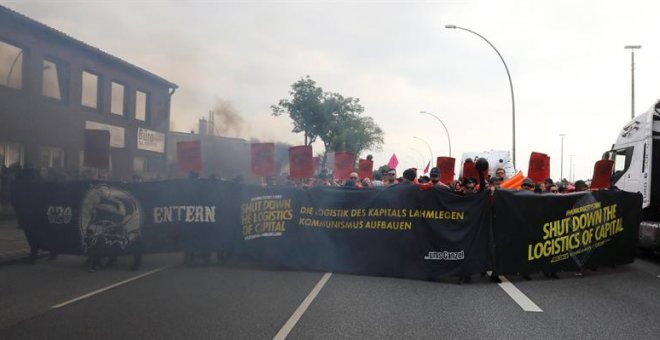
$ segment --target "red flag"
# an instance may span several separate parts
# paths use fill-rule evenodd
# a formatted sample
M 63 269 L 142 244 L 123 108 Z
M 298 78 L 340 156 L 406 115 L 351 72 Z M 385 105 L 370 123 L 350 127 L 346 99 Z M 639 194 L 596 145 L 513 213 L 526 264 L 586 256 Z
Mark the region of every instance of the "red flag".
M 447 184 L 451 184 L 454 178 L 455 159 L 450 157 L 437 157 L 436 166 L 440 173 L 439 180 L 443 183 Z
M 83 166 L 101 169 L 108 169 L 110 166 L 109 160 L 110 156 L 110 132 L 106 130 L 85 130 L 84 133 L 85 146 L 83 158 Z
M 476 166 L 473 160 L 469 158 L 465 160 L 463 167 L 463 177 L 464 179 L 471 178 L 475 180 L 478 180 L 478 172 L 476 168 Z
M 373 161 L 370 160 L 360 159 L 358 163 L 358 175 L 360 179 L 367 178 L 372 179 L 373 177 Z
M 290 177 L 297 179 L 311 178 L 314 174 L 313 153 L 311 145 L 296 146 L 289 148 L 289 157 Z
M 390 159 L 387 165 L 391 169 L 396 169 L 397 165 L 398 167 L 399 162 L 395 154 L 394 152 Z
M 178 169 L 180 174 L 186 174 L 192 171 L 194 171 L 201 175 L 202 169 L 201 141 L 182 141 L 177 143 L 177 159 Z
M 274 159 L 275 147 L 274 143 L 255 143 L 251 145 L 251 174 L 254 176 L 273 176 L 275 172 L 275 164 Z
M 350 178 L 350 173 L 353 172 L 354 161 L 354 157 L 353 153 L 347 152 L 335 152 L 334 163 L 334 178 L 340 180 L 345 180 Z
M 425 174 L 429 172 L 430 163 L 430 159 L 429 161 L 424 169 L 423 173 Z
M 532 152 L 530 156 L 528 171 L 528 176 L 533 182 L 538 183 L 544 183 L 545 179 L 550 177 L 550 158 L 547 154 L 535 152 Z
M 610 160 L 600 160 L 595 163 L 593 175 L 591 184 L 590 189 L 605 189 L 609 188 L 611 179 L 612 172 L 614 161 Z

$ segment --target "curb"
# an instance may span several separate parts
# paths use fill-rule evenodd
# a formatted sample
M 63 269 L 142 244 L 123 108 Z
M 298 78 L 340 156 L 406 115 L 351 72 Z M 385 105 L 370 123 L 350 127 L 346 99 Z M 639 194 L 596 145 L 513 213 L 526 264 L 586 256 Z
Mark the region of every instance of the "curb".
M 23 250 L 9 251 L 0 253 L 0 266 L 4 266 L 18 263 L 23 262 L 28 262 L 30 254 L 30 249 L 25 249 Z M 48 256 L 48 252 L 42 252 L 40 251 L 37 256 L 37 260 L 38 259 L 44 258 Z

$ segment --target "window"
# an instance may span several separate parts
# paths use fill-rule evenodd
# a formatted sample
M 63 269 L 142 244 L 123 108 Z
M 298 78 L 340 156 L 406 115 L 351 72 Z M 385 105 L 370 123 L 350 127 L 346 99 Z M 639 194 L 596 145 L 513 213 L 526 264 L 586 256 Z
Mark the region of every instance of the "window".
M 628 169 L 632 161 L 633 152 L 635 147 L 628 147 L 624 149 L 616 150 L 613 152 L 614 168 L 614 173 L 612 177 L 612 184 L 619 180 Z
M 118 115 L 124 115 L 124 95 L 125 87 L 118 83 L 112 81 L 111 90 L 111 112 Z
M 58 100 L 62 100 L 66 98 L 66 93 L 67 87 L 65 67 L 61 64 L 55 62 L 51 60 L 44 59 L 42 66 L 42 95 Z
M 108 179 L 112 178 L 112 155 L 110 155 L 109 164 L 109 169 L 100 169 L 88 167 L 84 167 L 84 150 L 79 151 L 79 175 L 81 179 Z
M 147 109 L 147 94 L 143 92 L 139 91 L 136 91 L 136 100 L 135 119 L 138 120 L 145 121 L 146 119 L 147 113 L 146 115 Z
M 96 109 L 99 107 L 98 102 L 99 84 L 97 75 L 84 71 L 82 73 L 82 87 L 81 104 L 84 106 Z
M 147 170 L 148 169 L 147 165 L 147 161 L 146 157 L 134 157 L 133 162 L 133 169 L 136 174 L 144 174 Z
M 43 168 L 64 168 L 64 150 L 60 148 L 50 147 L 40 147 L 39 152 L 40 152 L 39 161 L 40 161 L 39 166 Z
M 17 143 L 5 142 L 0 142 L 0 164 L 8 167 L 14 165 L 23 165 L 23 146 Z
M 2 41 L 0 41 L 0 85 L 20 89 L 22 88 L 23 74 L 23 49 Z

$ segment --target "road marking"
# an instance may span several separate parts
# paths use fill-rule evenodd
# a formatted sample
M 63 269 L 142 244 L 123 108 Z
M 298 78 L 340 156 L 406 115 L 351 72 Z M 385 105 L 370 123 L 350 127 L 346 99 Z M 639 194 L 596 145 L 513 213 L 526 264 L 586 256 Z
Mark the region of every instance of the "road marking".
M 272 340 L 281 340 L 285 339 L 307 309 L 327 282 L 332 274 L 333 273 L 327 272 L 323 276 L 309 294 L 300 305 L 285 324 L 275 336 Z
M 165 266 L 136 276 L 120 282 L 111 285 L 91 292 L 75 298 L 59 304 L 51 306 L 51 309 L 55 309 L 60 308 L 73 303 L 87 298 L 114 288 L 150 275 L 164 270 L 171 266 Z
M 498 276 L 503 282 L 498 284 L 524 311 L 531 312 L 543 312 L 539 307 L 504 276 Z

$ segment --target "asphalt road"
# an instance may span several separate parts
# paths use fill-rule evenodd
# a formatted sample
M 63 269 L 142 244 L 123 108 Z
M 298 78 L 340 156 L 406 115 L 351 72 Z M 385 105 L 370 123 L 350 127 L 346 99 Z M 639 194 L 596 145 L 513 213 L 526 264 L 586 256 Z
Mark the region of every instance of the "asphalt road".
M 17 264 L 0 267 L 0 339 L 271 339 L 275 337 L 295 339 L 319 338 L 324 339 L 350 338 L 369 339 L 398 338 L 508 338 L 540 339 L 555 338 L 657 338 L 660 331 L 660 259 L 638 259 L 634 264 L 590 272 L 581 278 L 569 273 L 560 273 L 561 279 L 546 279 L 536 275 L 531 282 L 509 276 L 511 283 L 541 311 L 527 312 L 520 297 L 512 297 L 499 285 L 474 275 L 472 284 L 458 285 L 453 281 L 434 282 L 313 272 L 278 271 L 220 266 L 182 267 L 180 254 L 146 256 L 143 269 L 136 272 L 128 270 L 131 261 L 126 257 L 115 267 L 94 273 L 85 272 L 81 257 L 63 256 L 54 261 L 43 260 L 35 265 Z M 96 294 L 70 302 L 91 292 Z

